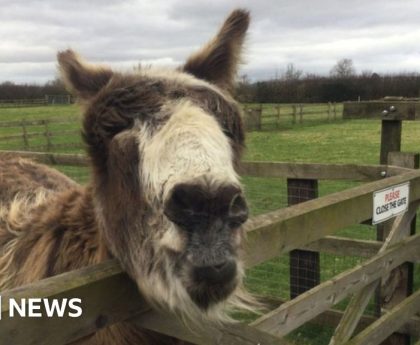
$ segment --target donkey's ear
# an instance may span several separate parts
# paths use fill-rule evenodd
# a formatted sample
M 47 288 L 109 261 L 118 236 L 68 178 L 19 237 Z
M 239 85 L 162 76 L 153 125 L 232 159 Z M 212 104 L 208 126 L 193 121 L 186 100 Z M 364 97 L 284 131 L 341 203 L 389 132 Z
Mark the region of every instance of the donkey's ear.
M 226 89 L 232 90 L 235 76 L 239 62 L 243 43 L 247 29 L 249 25 L 249 12 L 245 10 L 235 10 L 229 16 L 224 23 L 217 35 L 198 52 L 190 57 L 183 68 L 186 72 L 190 73 L 199 78 L 204 79 Z
M 87 99 L 97 94 L 108 82 L 112 75 L 112 71 L 105 67 L 99 67 L 86 63 L 71 50 L 65 50 L 67 51 L 59 52 L 57 56 L 62 78 L 67 88 L 70 92 L 83 99 Z

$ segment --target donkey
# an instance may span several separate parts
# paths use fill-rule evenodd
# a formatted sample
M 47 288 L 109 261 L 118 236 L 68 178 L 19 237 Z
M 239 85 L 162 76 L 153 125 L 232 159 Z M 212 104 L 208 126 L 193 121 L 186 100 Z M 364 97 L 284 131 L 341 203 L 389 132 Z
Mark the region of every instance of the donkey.
M 92 175 L 90 183 L 84 188 L 60 173 L 49 168 L 26 160 L 10 157 L 0 159 L 0 291 L 116 257 L 143 295 L 153 303 L 190 319 L 219 320 L 224 318 L 227 305 L 246 307 L 250 299 L 242 287 L 244 271 L 240 255 L 244 232 L 241 226 L 247 219 L 248 209 L 237 171 L 245 140 L 240 110 L 232 95 L 235 75 L 249 21 L 249 13 L 244 10 L 235 10 L 228 17 L 215 37 L 181 67 L 175 70 L 146 68 L 124 73 L 85 62 L 71 50 L 60 52 L 57 56 L 62 77 L 68 89 L 79 99 L 84 111 L 82 134 L 91 163 Z M 145 332 L 126 322 L 105 328 L 79 343 L 92 345 L 175 344 L 176 340 Z

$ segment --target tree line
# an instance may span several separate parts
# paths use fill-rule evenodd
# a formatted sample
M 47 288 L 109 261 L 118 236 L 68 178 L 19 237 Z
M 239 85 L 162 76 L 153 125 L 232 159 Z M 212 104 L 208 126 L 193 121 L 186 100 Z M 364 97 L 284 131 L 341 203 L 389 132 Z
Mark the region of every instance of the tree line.
M 242 75 L 237 82 L 236 97 L 242 102 L 275 103 L 337 102 L 348 101 L 379 99 L 388 96 L 420 97 L 420 73 L 378 74 L 367 70 L 357 74 L 351 59 L 341 59 L 332 67 L 328 76 L 322 76 L 314 74 L 304 74 L 302 70 L 297 69 L 293 64 L 289 64 L 281 76 L 268 80 L 251 82 L 246 75 Z M 0 83 L 0 100 L 42 98 L 47 94 L 67 94 L 65 87 L 58 78 L 42 85 L 32 84 L 18 84 L 8 81 Z
M 270 80 L 250 82 L 246 74 L 240 77 L 237 89 L 237 97 L 244 102 L 270 103 L 325 102 L 336 102 L 379 99 L 387 96 L 420 97 L 420 73 L 380 74 L 368 71 L 357 74 L 351 59 L 341 59 L 331 70 L 329 76 L 322 76 L 314 74 L 305 74 L 292 64 L 288 65 L 284 74 L 279 77 Z
M 36 84 L 17 84 L 13 82 L 7 81 L 0 83 L 0 100 L 29 99 L 37 99 L 44 98 L 46 94 L 52 95 L 61 94 L 68 94 L 64 86 L 59 79 L 54 79 L 56 80 L 49 81 L 42 85 Z

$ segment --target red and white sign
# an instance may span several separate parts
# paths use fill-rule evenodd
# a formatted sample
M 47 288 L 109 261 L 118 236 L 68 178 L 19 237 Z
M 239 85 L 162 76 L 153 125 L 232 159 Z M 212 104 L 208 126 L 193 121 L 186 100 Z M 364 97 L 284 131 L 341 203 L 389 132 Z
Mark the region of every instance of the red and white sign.
M 380 223 L 405 212 L 408 208 L 409 202 L 409 191 L 410 183 L 406 181 L 406 183 L 398 185 L 393 186 L 389 188 L 374 192 L 373 195 L 373 211 L 372 224 L 376 224 Z

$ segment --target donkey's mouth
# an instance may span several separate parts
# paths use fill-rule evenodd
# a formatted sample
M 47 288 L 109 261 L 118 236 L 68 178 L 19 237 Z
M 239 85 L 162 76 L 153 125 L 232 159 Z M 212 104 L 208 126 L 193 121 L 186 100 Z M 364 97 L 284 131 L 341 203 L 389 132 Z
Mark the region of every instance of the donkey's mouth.
M 237 285 L 236 281 L 234 280 L 226 284 L 221 284 L 209 285 L 203 284 L 196 286 L 187 289 L 188 293 L 195 304 L 201 309 L 205 311 L 209 309 L 212 306 L 227 299 L 231 295 L 235 289 Z
M 213 305 L 218 303 L 228 298 L 235 289 L 237 285 L 237 264 L 233 261 L 228 261 L 218 265 L 199 267 L 195 267 L 192 272 L 192 281 L 187 290 L 191 298 L 201 309 L 206 310 Z

